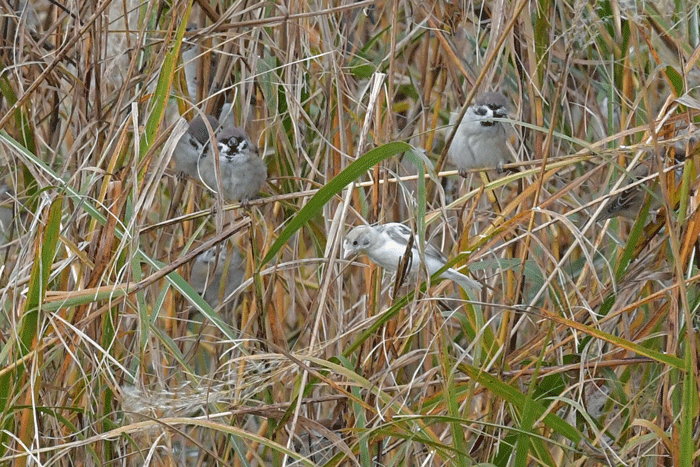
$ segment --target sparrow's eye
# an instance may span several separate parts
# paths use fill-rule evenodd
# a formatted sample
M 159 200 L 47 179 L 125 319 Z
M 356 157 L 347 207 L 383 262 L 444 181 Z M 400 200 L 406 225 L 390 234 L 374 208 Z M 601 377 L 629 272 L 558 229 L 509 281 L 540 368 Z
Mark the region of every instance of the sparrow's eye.
M 480 116 L 485 116 L 487 113 L 487 108 L 480 106 L 475 109 L 475 113 Z
M 355 240 L 352 242 L 353 246 L 357 246 L 358 245 L 358 241 L 356 240 Z

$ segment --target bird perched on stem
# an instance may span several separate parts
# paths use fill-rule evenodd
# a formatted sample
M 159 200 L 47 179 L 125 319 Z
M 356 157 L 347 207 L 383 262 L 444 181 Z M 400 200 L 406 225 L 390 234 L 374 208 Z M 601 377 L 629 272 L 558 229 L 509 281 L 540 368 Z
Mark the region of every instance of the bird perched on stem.
M 652 179 L 649 186 L 645 188 L 644 184 L 638 184 L 630 187 L 618 194 L 610 198 L 595 221 L 601 221 L 615 217 L 623 217 L 634 220 L 636 219 L 645 203 L 647 193 L 652 197 L 650 211 L 660 206 L 659 184 L 657 179 Z M 645 165 L 640 164 L 624 176 L 634 182 L 642 179 L 646 177 L 650 174 L 649 168 Z M 652 188 L 651 193 L 649 188 Z
M 220 175 L 223 199 L 230 202 L 246 202 L 256 196 L 267 179 L 267 169 L 263 161 L 258 155 L 258 148 L 241 128 L 230 126 L 221 126 L 215 117 L 207 114 L 206 118 L 213 133 L 216 152 L 211 143 L 209 129 L 201 116 L 197 116 L 190 123 L 187 131 L 178 142 L 173 155 L 177 170 L 192 178 L 201 182 L 214 193 L 218 190 L 218 180 Z
M 399 223 L 389 223 L 371 226 L 363 225 L 353 228 L 346 236 L 343 243 L 344 257 L 347 258 L 355 254 L 364 253 L 370 260 L 389 271 L 396 272 L 400 261 L 405 254 L 413 235 L 411 228 Z M 426 244 L 424 254 L 426 270 L 432 275 L 445 266 L 447 260 L 439 250 L 430 244 Z M 439 276 L 457 282 L 462 288 L 479 290 L 481 287 L 479 283 L 452 268 L 448 268 Z M 407 270 L 408 274 L 414 278 L 418 275 L 422 261 L 417 246 L 412 243 Z
M 204 118 L 200 114 L 189 123 L 188 129 L 179 140 L 173 153 L 173 158 L 178 171 L 193 179 L 198 179 L 198 163 L 208 146 L 210 138 L 209 130 L 206 125 Z M 207 121 L 214 135 L 219 128 L 219 121 L 213 116 L 209 115 L 205 115 Z
M 469 106 L 463 118 L 458 126 L 448 152 L 448 156 L 458 169 L 461 176 L 466 178 L 468 169 L 496 169 L 499 174 L 504 171 L 504 165 L 511 160 L 511 155 L 507 145 L 508 135 L 504 122 L 493 120 L 499 118 L 506 118 L 508 113 L 506 97 L 499 92 L 488 92 L 477 98 L 473 104 Z M 453 126 L 457 124 L 458 112 L 451 112 L 450 123 Z

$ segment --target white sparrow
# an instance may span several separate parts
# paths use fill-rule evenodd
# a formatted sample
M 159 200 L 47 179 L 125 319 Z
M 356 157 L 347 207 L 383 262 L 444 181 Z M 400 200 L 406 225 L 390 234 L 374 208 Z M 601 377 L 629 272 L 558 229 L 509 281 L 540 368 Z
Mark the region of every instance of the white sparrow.
M 258 157 L 258 150 L 242 129 L 226 125 L 222 127 L 214 116 L 206 115 L 213 130 L 217 148 L 223 198 L 230 202 L 246 202 L 258 194 L 267 178 L 267 169 L 262 159 Z M 200 181 L 212 191 L 216 191 L 218 186 L 217 179 L 216 159 L 209 140 L 210 136 L 203 119 L 199 116 L 191 121 L 187 131 L 179 140 L 173 155 L 177 169 L 192 178 Z
M 364 253 L 371 260 L 380 266 L 393 272 L 397 271 L 399 263 L 404 255 L 412 233 L 411 228 L 399 223 L 389 223 L 372 226 L 362 225 L 354 228 L 346 235 L 343 245 L 345 259 L 355 254 Z M 432 275 L 444 266 L 447 262 L 445 256 L 436 248 L 430 244 L 426 244 L 424 255 L 428 272 Z M 452 268 L 449 268 L 441 274 L 442 278 L 453 280 L 465 289 L 469 288 L 477 290 L 481 288 L 477 282 Z M 420 269 L 421 262 L 418 248 L 414 245 L 412 249 L 412 254 L 408 268 L 408 272 L 411 276 L 416 277 Z
M 488 92 L 477 98 L 473 104 L 469 106 L 456 131 L 447 155 L 458 169 L 461 176 L 466 177 L 468 169 L 490 169 L 495 168 L 498 173 L 502 173 L 504 164 L 512 160 L 507 144 L 508 136 L 504 122 L 492 120 L 496 118 L 506 118 L 508 112 L 506 99 L 501 93 L 493 92 Z M 459 116 L 459 112 L 452 112 L 449 125 L 454 126 Z
M 210 248 L 199 255 L 193 263 L 190 278 L 190 284 L 213 309 L 219 305 L 220 292 L 222 285 L 223 275 L 226 268 L 227 257 L 225 246 L 221 245 Z M 245 264 L 244 259 L 238 249 L 234 249 L 225 280 L 223 298 L 227 298 L 243 282 L 245 275 Z
M 609 199 L 598 217 L 595 221 L 601 221 L 615 217 L 623 217 L 634 220 L 636 219 L 646 200 L 646 196 L 649 190 L 640 183 L 625 190 Z M 625 176 L 627 180 L 637 181 L 650 175 L 649 168 L 642 164 L 637 166 L 627 174 Z M 658 191 L 658 180 L 652 179 L 648 182 L 650 187 L 655 186 L 656 189 L 651 193 L 652 199 L 650 210 L 654 209 L 660 206 Z

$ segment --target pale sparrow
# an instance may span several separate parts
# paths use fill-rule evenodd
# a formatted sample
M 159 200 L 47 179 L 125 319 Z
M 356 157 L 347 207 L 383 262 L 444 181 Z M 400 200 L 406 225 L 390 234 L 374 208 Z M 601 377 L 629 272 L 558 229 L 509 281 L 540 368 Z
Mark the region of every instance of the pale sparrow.
M 190 284 L 212 308 L 216 308 L 220 302 L 223 274 L 226 269 L 227 257 L 225 245 L 218 245 L 211 248 L 198 255 L 193 263 L 190 278 Z M 223 296 L 224 300 L 241 285 L 245 276 L 245 260 L 238 249 L 234 249 L 223 286 Z
M 345 259 L 355 254 L 364 253 L 371 260 L 380 266 L 392 272 L 397 271 L 399 263 L 406 251 L 412 232 L 410 228 L 400 223 L 389 223 L 372 226 L 362 225 L 354 228 L 346 235 L 343 245 Z M 428 272 L 432 275 L 444 266 L 448 262 L 445 257 L 436 247 L 426 243 L 424 255 Z M 440 277 L 454 281 L 465 289 L 469 288 L 478 290 L 482 287 L 477 282 L 449 267 Z M 421 268 L 421 262 L 417 245 L 412 246 L 412 254 L 408 268 L 408 273 L 415 278 Z
M 458 169 L 461 176 L 466 177 L 468 169 L 496 169 L 498 173 L 502 173 L 504 164 L 512 160 L 507 144 L 508 135 L 504 122 L 497 121 L 493 118 L 506 118 L 508 112 L 506 99 L 501 93 L 493 92 L 488 92 L 479 97 L 467 110 L 456 131 L 447 155 Z M 452 112 L 449 125 L 454 126 L 459 116 L 459 112 Z
M 208 115 L 206 117 L 213 131 L 217 149 L 223 199 L 230 202 L 246 202 L 258 194 L 267 178 L 267 169 L 262 159 L 258 157 L 258 150 L 242 129 L 227 125 L 221 126 L 215 117 Z M 210 142 L 210 136 L 202 117 L 198 116 L 191 122 L 187 131 L 178 142 L 173 155 L 177 170 L 202 183 L 210 190 L 216 192 L 218 186 L 217 179 L 216 158 Z

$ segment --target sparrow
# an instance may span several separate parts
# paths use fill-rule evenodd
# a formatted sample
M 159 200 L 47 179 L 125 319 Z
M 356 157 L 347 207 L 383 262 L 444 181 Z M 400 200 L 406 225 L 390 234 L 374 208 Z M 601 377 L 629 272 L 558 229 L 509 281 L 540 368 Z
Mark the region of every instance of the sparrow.
M 217 191 L 219 173 L 221 178 L 222 196 L 227 201 L 245 203 L 257 195 L 267 178 L 267 169 L 259 154 L 257 147 L 243 130 L 237 127 L 228 125 L 220 125 L 218 119 L 210 115 L 205 116 L 213 130 L 217 151 L 214 151 L 210 142 L 210 136 L 203 118 L 199 116 L 193 119 L 186 132 L 179 140 L 173 155 L 177 170 L 192 178 L 201 182 L 213 192 Z M 217 152 L 218 154 L 218 174 L 217 169 Z
M 241 201 L 245 203 L 257 195 L 267 178 L 267 169 L 259 154 L 257 146 L 252 142 L 244 131 L 237 127 L 225 127 L 216 135 L 218 152 L 219 168 L 224 199 L 231 202 Z M 217 191 L 217 177 L 216 158 L 212 151 L 206 151 L 199 161 L 199 172 L 203 183 L 212 191 Z
M 512 159 L 507 144 L 508 138 L 505 123 L 498 121 L 494 121 L 494 118 L 506 118 L 508 112 L 506 99 L 501 93 L 493 92 L 488 92 L 477 98 L 473 104 L 469 106 L 456 131 L 447 155 L 458 169 L 461 176 L 466 178 L 468 169 L 474 169 L 478 168 L 489 169 L 495 168 L 498 173 L 502 173 L 504 164 Z M 450 125 L 455 126 L 460 112 L 451 112 Z
M 410 228 L 402 224 L 393 222 L 371 226 L 363 225 L 355 227 L 346 235 L 343 245 L 345 259 L 356 254 L 363 253 L 372 261 L 382 267 L 393 272 L 397 271 L 399 263 L 405 254 L 410 240 L 413 234 Z M 444 266 L 447 262 L 445 256 L 436 248 L 430 244 L 426 244 L 424 256 L 428 272 L 432 275 Z M 479 290 L 481 287 L 479 283 L 449 267 L 440 277 L 457 282 L 465 290 L 469 288 Z M 408 274 L 415 278 L 420 270 L 421 260 L 418 249 L 414 244 L 411 249 L 412 254 L 409 261 Z
M 646 196 L 649 190 L 644 188 L 643 184 L 638 184 L 627 189 L 609 199 L 596 220 L 601 221 L 615 217 L 623 217 L 634 220 L 636 219 L 646 200 Z M 646 177 L 650 174 L 648 166 L 643 165 L 638 165 L 624 176 L 636 181 Z M 650 210 L 659 206 L 659 197 L 655 195 L 651 194 L 653 196 L 652 203 Z M 653 183 L 658 190 L 658 182 L 653 179 L 649 183 Z
M 234 248 L 225 281 L 223 295 L 220 294 L 224 272 L 226 270 L 227 256 L 225 246 L 219 245 L 211 248 L 198 255 L 192 265 L 190 276 L 190 284 L 212 308 L 216 308 L 220 302 L 220 297 L 226 298 L 240 286 L 245 276 L 245 259 L 238 250 Z
M 189 177 L 195 179 L 199 179 L 198 170 L 198 162 L 204 153 L 209 143 L 210 135 L 204 120 L 201 115 L 197 115 L 189 124 L 188 129 L 178 142 L 174 151 L 173 156 L 177 170 Z M 218 119 L 210 115 L 205 115 L 211 128 L 215 133 L 218 129 L 219 125 Z

